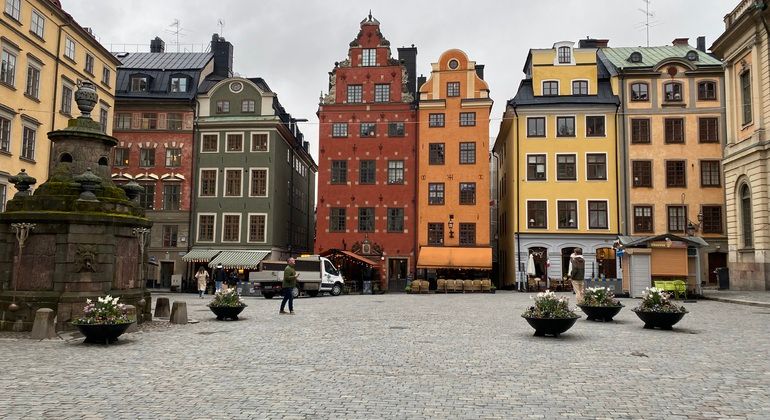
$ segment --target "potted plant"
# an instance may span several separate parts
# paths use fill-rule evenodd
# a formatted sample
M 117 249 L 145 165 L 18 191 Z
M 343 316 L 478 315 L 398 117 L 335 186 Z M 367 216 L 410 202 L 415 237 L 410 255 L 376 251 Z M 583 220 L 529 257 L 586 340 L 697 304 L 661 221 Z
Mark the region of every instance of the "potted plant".
M 216 316 L 218 320 L 223 320 L 227 319 L 238 320 L 238 314 L 240 314 L 247 305 L 243 301 L 240 296 L 234 288 L 231 288 L 227 290 L 221 290 L 215 294 L 213 300 L 207 305 Z
M 643 293 L 641 304 L 632 310 L 644 323 L 644 328 L 647 329 L 659 328 L 665 330 L 671 330 L 673 325 L 680 321 L 684 316 L 688 312 L 684 306 L 677 305 L 671 302 L 671 294 L 654 287 L 647 287 Z
M 601 321 L 605 322 L 612 321 L 614 316 L 624 307 L 615 297 L 611 289 L 603 287 L 593 287 L 584 289 L 583 299 L 577 305 L 587 316 L 587 320 Z
M 125 305 L 119 302 L 119 297 L 112 297 L 108 295 L 104 297 L 98 297 L 96 303 L 87 298 L 83 311 L 85 315 L 71 322 L 85 337 L 84 343 L 102 343 L 107 344 L 116 342 L 119 336 L 123 334 L 126 330 L 134 321 L 129 319 Z
M 572 327 L 580 316 L 570 309 L 568 303 L 568 298 L 558 296 L 553 292 L 547 290 L 544 292 L 538 293 L 534 299 L 534 305 L 527 309 L 522 315 L 535 330 L 534 336 L 541 336 L 550 335 L 557 337 L 562 333 Z

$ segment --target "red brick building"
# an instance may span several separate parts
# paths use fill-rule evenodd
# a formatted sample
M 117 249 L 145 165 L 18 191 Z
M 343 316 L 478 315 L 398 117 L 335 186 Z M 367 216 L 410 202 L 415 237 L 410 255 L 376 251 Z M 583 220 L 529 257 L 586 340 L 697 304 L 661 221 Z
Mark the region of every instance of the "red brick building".
M 316 251 L 326 253 L 338 251 L 352 268 L 344 267 L 343 271 L 349 281 L 358 281 L 369 276 L 366 260 L 376 262 L 373 281 L 379 279 L 381 287 L 402 291 L 408 276 L 414 273 L 416 260 L 415 243 L 417 157 L 416 152 L 418 128 L 415 102 L 416 80 L 416 50 L 415 46 L 398 49 L 398 60 L 391 56 L 390 42 L 380 33 L 380 23 L 370 15 L 360 23 L 360 32 L 350 44 L 347 59 L 337 63 L 330 73 L 329 93 L 321 99 L 319 107 L 319 158 Z

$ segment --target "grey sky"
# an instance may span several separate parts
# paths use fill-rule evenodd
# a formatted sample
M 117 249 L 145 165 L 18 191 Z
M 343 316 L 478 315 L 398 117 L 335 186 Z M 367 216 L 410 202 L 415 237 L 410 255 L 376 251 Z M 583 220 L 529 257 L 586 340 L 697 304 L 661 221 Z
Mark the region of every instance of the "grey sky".
M 207 44 L 213 33 L 219 32 L 218 19 L 226 21 L 223 34 L 234 46 L 234 67 L 236 72 L 246 77 L 263 77 L 293 116 L 310 120 L 301 127 L 311 145 L 311 153 L 317 158 L 318 125 L 316 115 L 319 93 L 327 88 L 328 74 L 335 62 L 345 58 L 349 43 L 358 32 L 359 24 L 371 8 L 392 48 L 414 44 L 418 49 L 418 73 L 429 74 L 431 64 L 446 49 L 461 48 L 473 60 L 486 66 L 485 73 L 495 103 L 489 135 L 496 136 L 505 101 L 514 95 L 523 74 L 521 70 L 529 48 L 547 48 L 557 41 L 568 40 L 574 41 L 587 36 L 610 39 L 610 47 L 646 45 L 645 30 L 639 26 L 644 19 L 642 0 L 543 0 L 533 1 L 451 0 L 419 1 L 412 0 L 358 1 L 283 0 L 279 1 L 231 0 L 208 1 L 198 0 L 62 0 L 63 6 L 83 26 L 92 27 L 99 40 L 110 49 L 110 44 L 141 44 L 145 49 L 156 34 L 167 42 L 167 51 L 176 51 L 170 25 L 177 18 L 184 31 L 179 44 Z M 738 4 L 738 0 L 652 0 L 651 9 L 656 15 L 650 20 L 657 23 L 650 30 L 650 45 L 667 45 L 676 37 L 689 37 L 693 46 L 698 35 L 705 35 L 708 47 L 724 29 L 722 17 Z

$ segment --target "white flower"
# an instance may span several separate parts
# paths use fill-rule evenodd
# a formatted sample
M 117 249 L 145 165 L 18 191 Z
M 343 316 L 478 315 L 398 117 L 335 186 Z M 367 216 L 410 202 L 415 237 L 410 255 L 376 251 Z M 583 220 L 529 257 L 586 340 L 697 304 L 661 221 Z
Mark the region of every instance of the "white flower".
M 87 299 L 86 302 L 87 304 L 91 304 L 92 303 L 91 299 Z

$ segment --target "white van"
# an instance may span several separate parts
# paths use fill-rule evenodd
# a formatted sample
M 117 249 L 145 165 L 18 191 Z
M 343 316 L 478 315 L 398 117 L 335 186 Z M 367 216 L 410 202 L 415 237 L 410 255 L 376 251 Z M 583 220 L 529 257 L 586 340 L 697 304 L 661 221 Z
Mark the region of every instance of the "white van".
M 302 292 L 312 297 L 318 296 L 319 293 L 328 292 L 333 296 L 337 296 L 342 293 L 344 282 L 341 272 L 337 269 L 329 259 L 316 255 L 296 257 L 295 269 L 298 275 L 297 284 L 293 292 L 295 298 Z M 283 261 L 261 261 L 260 266 L 260 271 L 249 272 L 249 279 L 255 290 L 259 290 L 267 300 L 277 295 L 281 295 L 283 276 L 287 263 Z

